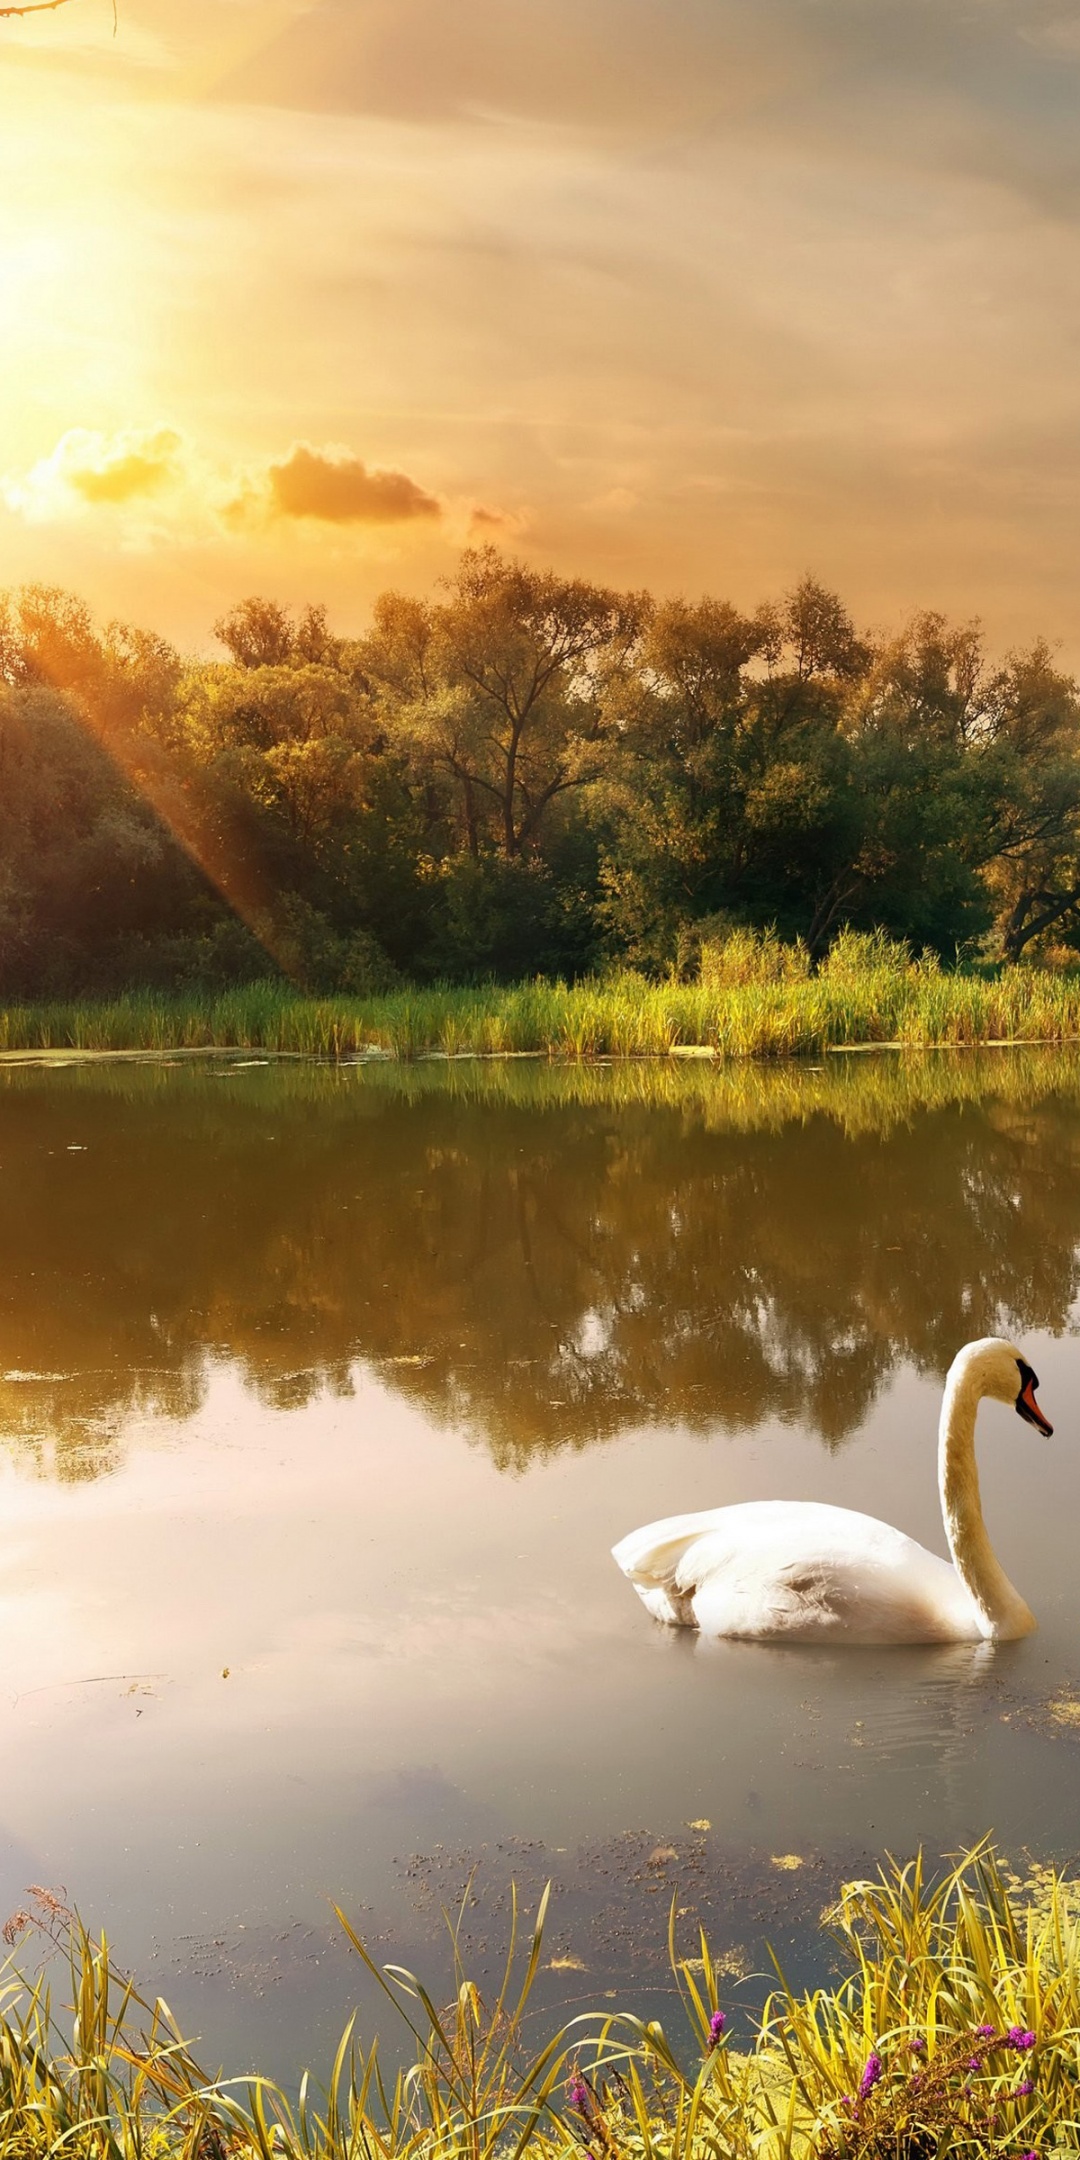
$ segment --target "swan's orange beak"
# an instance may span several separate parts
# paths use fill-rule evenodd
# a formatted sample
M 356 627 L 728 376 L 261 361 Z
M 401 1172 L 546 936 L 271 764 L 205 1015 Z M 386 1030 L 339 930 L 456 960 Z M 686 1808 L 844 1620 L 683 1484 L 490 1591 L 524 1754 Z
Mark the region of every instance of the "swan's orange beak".
M 1036 1399 L 1035 1390 L 1038 1384 L 1037 1377 L 1029 1366 L 1024 1365 L 1022 1369 L 1022 1383 L 1015 1405 L 1018 1414 L 1027 1422 L 1032 1424 L 1046 1437 L 1052 1436 L 1054 1428 L 1042 1411 Z

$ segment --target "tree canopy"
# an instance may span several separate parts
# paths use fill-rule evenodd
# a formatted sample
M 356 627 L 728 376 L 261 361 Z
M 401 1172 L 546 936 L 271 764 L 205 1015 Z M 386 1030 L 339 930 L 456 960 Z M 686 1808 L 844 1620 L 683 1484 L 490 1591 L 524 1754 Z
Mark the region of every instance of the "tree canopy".
M 812 579 L 748 614 L 722 599 L 659 601 L 525 566 L 486 548 L 466 552 L 455 575 L 429 600 L 384 593 L 363 636 L 336 635 L 317 604 L 299 613 L 252 595 L 215 624 L 222 658 L 185 658 L 153 632 L 118 623 L 100 626 L 72 595 L 34 585 L 0 603 L 0 993 L 12 997 L 284 974 L 314 988 L 363 990 L 401 979 L 572 974 L 619 961 L 657 972 L 691 968 L 702 937 L 717 920 L 802 938 L 816 960 L 841 928 L 883 929 L 941 957 L 1005 957 L 1080 946 L 1080 692 L 1043 642 L 994 660 L 977 626 L 926 612 L 887 638 L 861 634 L 841 600 Z

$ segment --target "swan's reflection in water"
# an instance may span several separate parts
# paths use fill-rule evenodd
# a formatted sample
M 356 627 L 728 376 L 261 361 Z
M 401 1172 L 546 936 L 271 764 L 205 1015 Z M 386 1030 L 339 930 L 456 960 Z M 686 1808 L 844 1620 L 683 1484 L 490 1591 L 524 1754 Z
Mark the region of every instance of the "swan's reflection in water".
M 404 1963 L 434 1960 L 439 1907 L 479 1861 L 476 1956 L 491 1959 L 509 1873 L 559 1880 L 549 1992 L 661 1985 L 670 1891 L 756 1970 L 765 1938 L 811 1926 L 838 1873 L 918 1842 L 951 1851 L 992 1827 L 1010 1847 L 1069 1853 L 1080 1740 L 1031 1709 L 1079 1683 L 1075 1539 L 1080 1455 L 1069 1427 L 1080 1228 L 1080 1096 L 1068 1058 L 1033 1057 L 761 1075 L 637 1073 L 31 1070 L 0 1077 L 0 1177 L 9 1227 L 1 1291 L 3 1472 L 0 1896 L 14 1906 L 27 1882 L 61 1883 L 223 2056 L 290 2063 L 327 2045 L 356 1980 L 331 1944 L 326 1900 L 337 1896 Z M 979 1446 L 985 1511 L 1002 1563 L 1040 1617 L 1040 1634 L 1008 1649 L 827 1650 L 700 1642 L 653 1627 L 607 1556 L 620 1533 L 674 1509 L 789 1496 L 867 1510 L 941 1551 L 934 1456 L 940 1378 L 958 1342 L 992 1330 L 1020 1337 L 1060 1418 L 1047 1442 L 992 1405 Z
M 901 1777 L 916 1819 L 920 1791 L 946 1813 L 970 1802 L 972 1758 L 992 1725 L 1012 1723 L 1015 1673 L 1021 1699 L 1024 1694 L 1024 1662 L 1017 1646 L 967 1643 L 888 1648 L 851 1646 L 831 1648 L 726 1642 L 684 1631 L 663 1630 L 673 1655 L 705 1669 L 711 1683 L 735 1698 L 763 1692 L 780 1711 L 781 1745 L 792 1775 L 814 1781 L 801 1795 L 801 1816 L 815 1844 L 827 1844 L 834 1810 L 846 1816 L 859 1795 L 872 1811 L 881 1794 L 883 1778 Z M 917 1835 L 933 1839 L 933 1824 L 924 1818 Z

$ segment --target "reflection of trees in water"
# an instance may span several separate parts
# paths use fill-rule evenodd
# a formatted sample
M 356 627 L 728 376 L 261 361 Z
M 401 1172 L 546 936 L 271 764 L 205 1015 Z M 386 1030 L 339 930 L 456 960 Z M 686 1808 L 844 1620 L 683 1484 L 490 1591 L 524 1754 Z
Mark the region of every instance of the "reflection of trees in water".
M 468 1426 L 505 1466 L 654 1420 L 735 1429 L 778 1417 L 807 1423 L 832 1444 L 857 1427 L 898 1360 L 941 1373 L 960 1341 L 995 1328 L 1061 1327 L 1077 1294 L 1080 1221 L 1080 1091 L 1070 1065 L 1031 1058 L 982 1063 L 922 1064 L 924 1108 L 909 1067 L 874 1059 L 825 1073 L 724 1075 L 657 1070 L 654 1100 L 642 1075 L 545 1075 L 524 1067 L 460 1076 L 296 1068 L 224 1075 L 146 1068 L 7 1073 L 0 1116 L 0 1164 L 10 1223 L 2 1308 L 4 1370 L 0 1401 L 6 1429 L 63 1476 L 108 1468 L 124 1420 L 140 1409 L 187 1417 L 203 1395 L 209 1359 L 227 1355 L 267 1401 L 296 1405 L 323 1387 L 345 1392 L 357 1357 L 430 1416 Z

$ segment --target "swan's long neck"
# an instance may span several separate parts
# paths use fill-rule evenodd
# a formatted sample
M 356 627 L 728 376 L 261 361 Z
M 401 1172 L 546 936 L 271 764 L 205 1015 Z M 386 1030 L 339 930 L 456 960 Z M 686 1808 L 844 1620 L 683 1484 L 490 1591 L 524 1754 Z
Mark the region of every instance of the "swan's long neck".
M 986 1639 L 1010 1639 L 1029 1633 L 1036 1624 L 1029 1608 L 1009 1580 L 993 1552 L 983 1519 L 975 1449 L 975 1422 L 981 1391 L 976 1374 L 961 1368 L 951 1370 L 946 1383 L 939 1432 L 939 1484 L 944 1525 L 955 1568 L 976 1606 L 981 1629 Z

